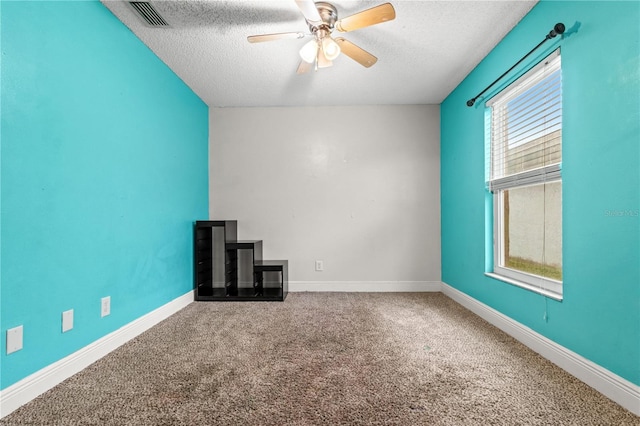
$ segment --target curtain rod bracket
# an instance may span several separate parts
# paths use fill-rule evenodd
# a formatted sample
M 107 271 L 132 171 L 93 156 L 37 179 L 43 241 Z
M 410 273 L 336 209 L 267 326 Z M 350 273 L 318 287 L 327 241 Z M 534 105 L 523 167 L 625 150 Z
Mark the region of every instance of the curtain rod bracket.
M 471 99 L 466 102 L 467 107 L 472 107 L 475 103 L 478 98 L 499 81 L 506 75 L 511 71 L 532 53 L 548 40 L 553 38 L 564 33 L 566 28 L 563 23 L 557 23 L 551 31 L 547 34 L 543 40 L 511 67 L 493 82 L 477 95 Z

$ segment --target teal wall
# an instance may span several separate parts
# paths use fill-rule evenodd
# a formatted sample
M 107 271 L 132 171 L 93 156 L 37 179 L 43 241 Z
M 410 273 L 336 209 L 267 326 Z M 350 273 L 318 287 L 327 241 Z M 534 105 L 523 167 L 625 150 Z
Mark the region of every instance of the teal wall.
M 192 289 L 192 220 L 208 218 L 208 108 L 185 84 L 99 2 L 1 2 L 1 267 L 1 389 L 81 348 Z M 24 328 L 24 349 L 6 356 L 5 330 L 22 324 Z M 61 333 L 61 312 L 70 309 L 75 311 L 75 329 Z M 100 298 L 111 295 L 111 316 L 100 318 Z
M 631 382 L 640 384 L 640 188 L 640 2 L 577 1 L 543 1 L 537 5 L 450 95 L 441 106 L 442 277 L 443 281 Z M 563 232 L 564 300 L 559 302 L 484 276 L 485 266 L 484 111 L 484 102 L 470 108 L 464 104 L 544 38 L 556 22 L 564 22 L 569 29 L 579 22 L 579 31 L 570 33 L 561 41 L 563 78 Z

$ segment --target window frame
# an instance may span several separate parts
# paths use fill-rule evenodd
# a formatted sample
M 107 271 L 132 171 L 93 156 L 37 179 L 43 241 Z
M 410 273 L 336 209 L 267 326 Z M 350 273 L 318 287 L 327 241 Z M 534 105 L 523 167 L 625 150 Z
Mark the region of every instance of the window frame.
M 487 274 L 495 278 L 513 284 L 558 300 L 562 300 L 562 290 L 563 282 L 549 278 L 523 272 L 499 265 L 503 262 L 504 256 L 502 244 L 504 232 L 503 204 L 504 200 L 503 193 L 504 189 L 496 190 L 493 194 L 493 207 L 494 213 L 493 228 L 494 232 L 493 237 L 494 242 L 493 247 L 493 256 L 494 261 L 493 266 L 493 272 Z M 552 182 L 561 182 L 561 178 L 555 178 L 552 180 L 547 180 L 532 184 L 539 185 Z M 510 187 L 509 189 L 519 188 L 532 185 L 519 185 Z
M 559 70 L 562 71 L 560 48 L 552 52 L 506 87 L 486 103 L 488 111 L 489 126 L 488 141 L 489 156 L 487 160 L 488 173 L 486 177 L 488 185 L 488 191 L 492 198 L 493 218 L 492 222 L 493 230 L 491 237 L 493 250 L 492 270 L 485 273 L 489 277 L 535 292 L 556 300 L 561 301 L 563 297 L 563 281 L 537 275 L 502 266 L 504 262 L 504 191 L 507 190 L 554 182 L 559 182 L 562 186 L 562 159 L 557 163 L 495 179 L 491 179 L 494 168 L 492 153 L 494 148 L 491 122 L 494 120 L 493 105 L 499 100 L 507 98 L 521 86 L 533 77 L 535 73 L 551 61 L 560 61 Z M 562 196 L 559 203 L 562 212 Z M 559 129 L 562 135 L 562 123 Z M 560 91 L 560 97 L 562 92 L 562 81 Z M 504 142 L 508 144 L 508 140 Z

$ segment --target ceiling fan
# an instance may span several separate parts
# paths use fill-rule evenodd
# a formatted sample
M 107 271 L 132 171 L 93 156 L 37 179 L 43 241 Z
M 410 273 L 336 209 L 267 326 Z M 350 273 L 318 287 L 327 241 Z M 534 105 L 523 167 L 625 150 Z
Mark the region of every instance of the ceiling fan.
M 331 36 L 334 29 L 340 32 L 347 32 L 389 21 L 395 19 L 395 10 L 390 3 L 385 3 L 338 20 L 338 13 L 335 6 L 327 2 L 315 2 L 311 0 L 294 0 L 301 11 L 309 28 L 310 33 L 292 32 L 247 36 L 249 43 L 254 43 L 285 39 L 301 39 L 308 36 L 314 37 L 300 49 L 301 62 L 297 70 L 297 74 L 303 74 L 313 68 L 318 69 L 332 66 L 335 59 L 342 53 L 364 66 L 368 68 L 377 63 L 377 58 L 363 49 L 341 37 L 335 38 Z

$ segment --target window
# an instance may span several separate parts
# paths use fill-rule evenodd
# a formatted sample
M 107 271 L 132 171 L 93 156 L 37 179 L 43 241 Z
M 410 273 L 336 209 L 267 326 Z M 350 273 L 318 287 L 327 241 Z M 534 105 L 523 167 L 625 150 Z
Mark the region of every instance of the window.
M 489 275 L 560 300 L 562 293 L 562 180 L 561 176 L 562 150 L 562 84 L 560 51 L 557 50 L 487 103 L 488 111 L 487 117 L 490 121 L 488 175 L 488 186 L 493 198 L 493 271 Z

